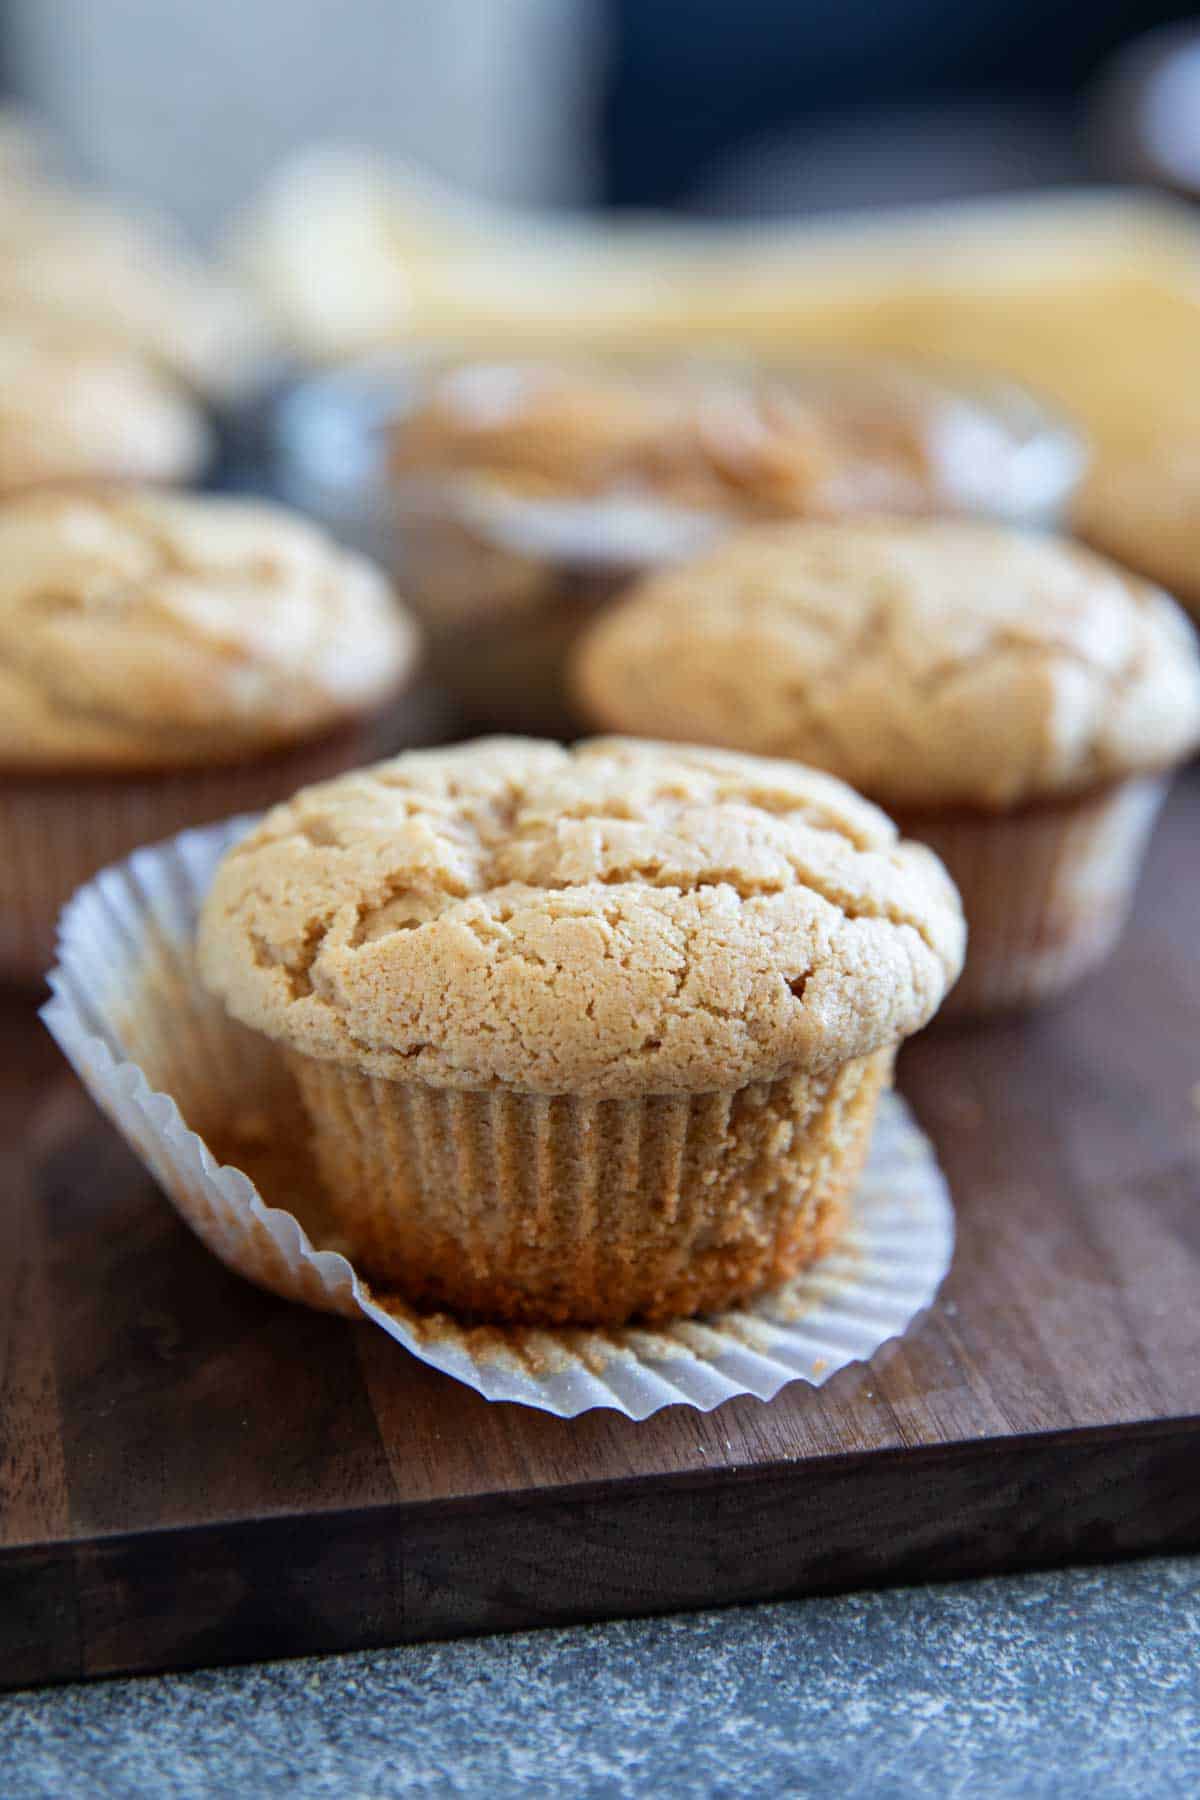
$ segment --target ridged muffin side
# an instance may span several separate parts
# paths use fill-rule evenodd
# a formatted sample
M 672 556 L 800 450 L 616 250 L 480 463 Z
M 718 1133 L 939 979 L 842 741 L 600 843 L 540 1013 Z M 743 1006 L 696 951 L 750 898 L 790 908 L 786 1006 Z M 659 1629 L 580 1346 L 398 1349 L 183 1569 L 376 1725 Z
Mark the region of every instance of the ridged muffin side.
M 843 1229 L 846 1201 L 865 1160 L 878 1094 L 891 1076 L 891 1050 L 853 1059 L 831 1072 L 750 1084 L 736 1091 L 620 1099 L 436 1089 L 420 1083 L 400 1084 L 297 1054 L 290 1062 L 314 1129 L 313 1140 L 334 1217 L 364 1270 L 418 1307 L 526 1323 L 653 1321 L 719 1309 L 782 1281 L 826 1253 Z

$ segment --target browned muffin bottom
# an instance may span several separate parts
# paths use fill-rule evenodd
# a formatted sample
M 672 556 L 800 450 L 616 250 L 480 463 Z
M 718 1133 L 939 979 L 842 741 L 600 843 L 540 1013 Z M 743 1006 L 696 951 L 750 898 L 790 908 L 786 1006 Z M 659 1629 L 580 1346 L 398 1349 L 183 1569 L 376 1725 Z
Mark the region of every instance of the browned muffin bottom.
M 370 1078 L 298 1055 L 289 1060 L 315 1128 L 314 1145 L 335 1220 L 365 1275 L 423 1309 L 449 1308 L 461 1316 L 535 1323 L 652 1321 L 721 1308 L 783 1281 L 827 1252 L 845 1225 L 845 1204 L 865 1161 L 877 1096 L 890 1077 L 892 1052 L 846 1062 L 832 1074 L 750 1084 L 735 1092 L 611 1101 L 493 1091 L 444 1093 Z

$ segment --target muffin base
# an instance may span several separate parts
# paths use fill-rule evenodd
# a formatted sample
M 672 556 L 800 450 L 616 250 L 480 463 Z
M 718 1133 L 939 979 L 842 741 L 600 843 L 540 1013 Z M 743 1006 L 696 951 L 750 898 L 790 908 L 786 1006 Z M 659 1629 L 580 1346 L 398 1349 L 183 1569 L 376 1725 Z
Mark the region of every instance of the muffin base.
M 430 609 L 423 615 L 429 635 L 431 668 L 458 700 L 475 728 L 565 739 L 576 737 L 582 727 L 581 714 L 571 703 L 568 669 L 575 644 L 600 613 L 623 592 L 630 578 L 564 571 L 553 576 L 534 609 L 507 612 L 501 607 L 453 630 L 438 629 Z
M 924 842 L 940 856 L 958 886 L 969 928 L 964 971 L 941 1009 L 940 1016 L 978 1016 L 1030 1007 L 1057 996 L 1103 961 L 1112 950 L 1127 920 L 1147 841 L 1167 790 L 1164 777 L 1134 778 L 1061 801 L 1028 806 L 1009 813 L 891 811 L 904 836 Z
M 98 870 L 139 848 L 189 827 L 243 812 L 256 812 L 290 796 L 297 788 L 341 773 L 372 757 L 377 723 L 372 719 L 303 745 L 232 765 L 171 771 L 39 774 L 16 772 L 0 775 L 0 982 L 33 983 L 51 966 L 59 911 L 73 892 Z
M 720 1093 L 613 1100 L 447 1089 L 387 1080 L 294 1053 L 288 1057 L 312 1126 L 314 1148 L 337 1229 L 362 1272 L 424 1310 L 444 1308 L 466 1318 L 536 1324 L 620 1324 L 635 1318 L 649 1322 L 719 1309 L 784 1280 L 831 1249 L 845 1222 L 845 1202 L 866 1157 L 878 1095 L 891 1074 L 891 1048 L 820 1075 L 800 1075 Z

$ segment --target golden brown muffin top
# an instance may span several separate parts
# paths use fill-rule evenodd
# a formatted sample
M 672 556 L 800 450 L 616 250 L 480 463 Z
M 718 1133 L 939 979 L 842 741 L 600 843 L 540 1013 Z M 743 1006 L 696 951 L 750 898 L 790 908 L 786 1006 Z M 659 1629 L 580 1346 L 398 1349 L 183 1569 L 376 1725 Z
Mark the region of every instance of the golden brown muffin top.
M 1166 440 L 1122 452 L 1105 452 L 1094 464 L 1076 500 L 1072 521 L 1074 528 L 1094 547 L 1163 585 L 1200 618 L 1200 440 Z
M 209 432 L 195 405 L 171 380 L 136 355 L 87 335 L 5 318 L 0 313 L 0 493 L 41 483 L 104 480 L 186 481 L 197 472 L 210 448 Z
M 899 840 L 891 821 L 839 782 L 805 768 L 713 751 L 610 738 L 574 747 L 500 738 L 407 755 L 306 790 L 273 811 L 224 858 L 202 912 L 198 939 L 202 976 L 234 1016 L 298 1051 L 390 1078 L 453 1087 L 607 1096 L 726 1090 L 800 1069 L 824 1068 L 894 1043 L 927 1022 L 961 967 L 965 935 L 956 891 L 931 851 Z
M 969 523 L 883 521 L 765 527 L 732 539 L 705 557 L 646 579 L 592 629 L 580 647 L 573 674 L 585 715 L 602 727 L 796 758 L 830 770 L 886 805 L 1004 807 L 1043 796 L 1078 791 L 1136 771 L 1164 769 L 1185 755 L 1200 737 L 1200 661 L 1188 623 L 1168 596 L 1078 546 L 1046 536 Z
M 30 770 L 173 767 L 229 760 L 323 732 L 379 704 L 394 690 L 415 656 L 416 634 L 379 572 L 307 523 L 273 507 L 230 499 L 115 488 L 100 494 L 35 492 L 0 504 L 0 766 Z
M 831 516 L 868 511 L 917 512 L 979 507 L 1007 511 L 1020 504 L 1017 444 L 990 408 L 915 370 L 884 363 L 813 369 L 798 376 L 663 363 L 641 365 L 467 363 L 434 374 L 425 392 L 393 428 L 392 468 L 398 476 L 438 473 L 474 478 L 524 499 L 556 500 L 642 492 L 684 507 L 767 517 Z

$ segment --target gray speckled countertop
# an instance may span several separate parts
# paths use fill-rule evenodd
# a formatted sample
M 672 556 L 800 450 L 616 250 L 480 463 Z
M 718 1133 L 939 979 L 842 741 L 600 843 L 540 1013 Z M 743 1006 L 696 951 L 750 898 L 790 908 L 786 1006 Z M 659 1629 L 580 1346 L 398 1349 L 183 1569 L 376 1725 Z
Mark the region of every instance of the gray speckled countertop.
M 85 1795 L 201 1800 L 213 1796 L 337 1797 L 559 1795 L 605 1800 L 641 1794 L 737 1798 L 791 1794 L 898 1800 L 903 1796 L 1188 1797 L 1200 1796 L 1200 1559 L 1176 1559 L 843 1597 L 22 1693 L 0 1699 L 0 1793 L 8 1800 Z

